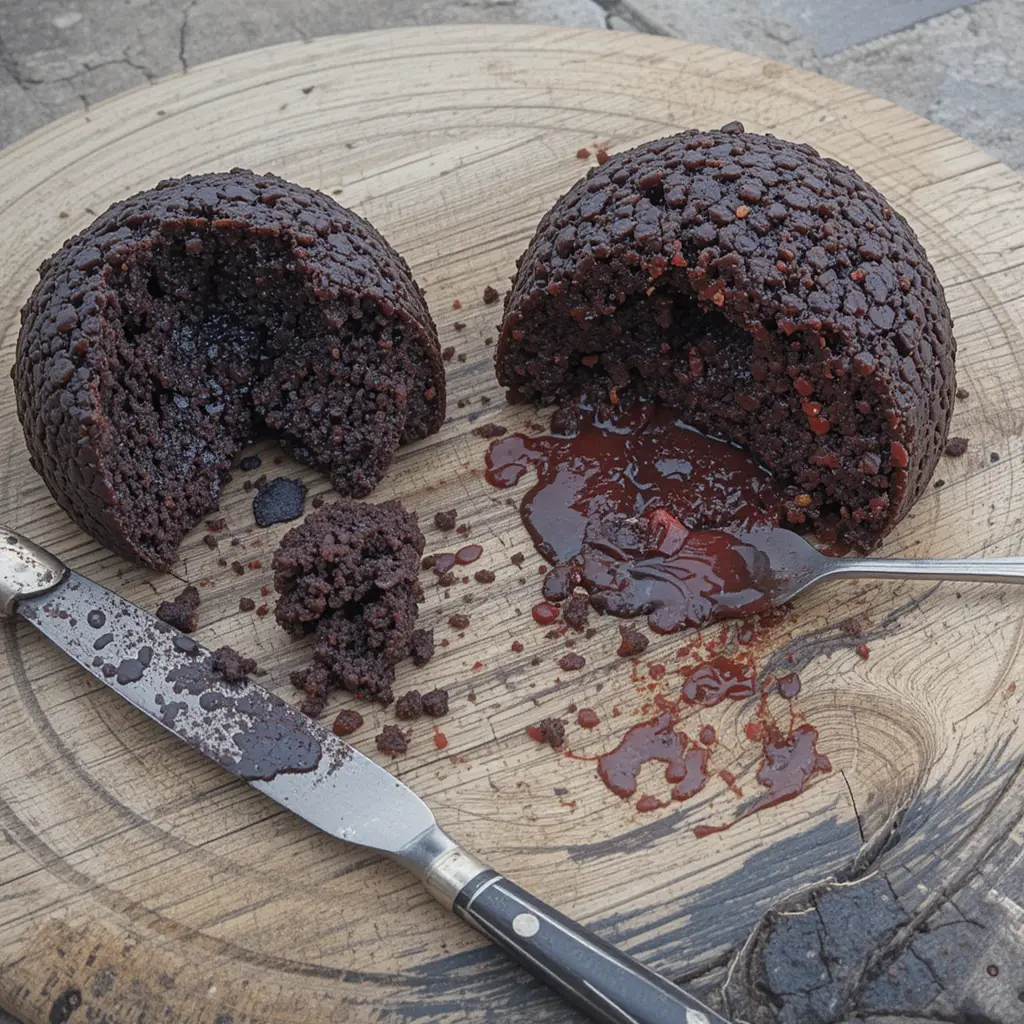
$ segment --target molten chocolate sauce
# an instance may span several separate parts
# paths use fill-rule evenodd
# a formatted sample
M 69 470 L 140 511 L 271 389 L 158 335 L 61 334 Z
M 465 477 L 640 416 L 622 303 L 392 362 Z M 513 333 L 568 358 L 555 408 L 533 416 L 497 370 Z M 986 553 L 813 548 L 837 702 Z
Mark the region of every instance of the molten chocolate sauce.
M 547 584 L 546 597 L 582 584 L 597 609 L 623 618 L 647 614 L 652 629 L 663 634 L 719 618 L 746 615 L 770 606 L 775 581 L 788 575 L 790 562 L 789 532 L 778 528 L 779 495 L 771 476 L 738 447 L 704 435 L 675 419 L 670 409 L 641 403 L 625 409 L 583 405 L 558 412 L 552 420 L 552 435 L 535 437 L 516 434 L 495 441 L 487 453 L 487 480 L 496 487 L 511 487 L 533 466 L 539 478 L 521 502 L 521 516 L 541 555 L 559 568 L 557 580 Z
M 805 723 L 784 734 L 776 725 L 767 725 L 758 733 L 765 757 L 755 777 L 765 791 L 733 821 L 720 826 L 698 825 L 693 830 L 695 837 L 700 838 L 726 831 L 739 821 L 757 812 L 792 799 L 801 794 L 812 775 L 830 773 L 832 769 L 829 759 L 817 750 L 818 733 L 814 727 Z
M 671 795 L 674 800 L 685 800 L 699 792 L 707 781 L 708 750 L 691 742 L 686 734 L 675 731 L 675 718 L 673 712 L 667 711 L 650 721 L 641 723 L 628 730 L 616 748 L 598 758 L 598 773 L 608 788 L 621 797 L 626 798 L 636 793 L 638 775 L 643 765 L 651 761 L 664 762 L 666 782 L 674 784 Z

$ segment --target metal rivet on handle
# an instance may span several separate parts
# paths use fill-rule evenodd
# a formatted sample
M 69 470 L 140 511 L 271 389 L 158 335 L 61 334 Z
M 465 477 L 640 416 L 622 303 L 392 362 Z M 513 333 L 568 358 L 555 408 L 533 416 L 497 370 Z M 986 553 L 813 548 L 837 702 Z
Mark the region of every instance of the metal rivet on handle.
M 540 922 L 538 918 L 531 913 L 520 913 L 513 920 L 512 925 L 514 932 L 521 937 L 528 938 L 536 935 L 540 928 Z

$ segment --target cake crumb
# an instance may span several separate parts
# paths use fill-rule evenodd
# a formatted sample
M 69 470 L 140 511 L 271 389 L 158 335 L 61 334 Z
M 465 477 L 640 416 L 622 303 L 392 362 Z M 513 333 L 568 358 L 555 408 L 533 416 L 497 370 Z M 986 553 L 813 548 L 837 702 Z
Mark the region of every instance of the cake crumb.
M 200 595 L 198 589 L 192 585 L 188 585 L 171 601 L 162 602 L 157 608 L 156 617 L 183 633 L 191 633 L 198 627 L 198 610 L 200 603 Z
M 944 451 L 944 454 L 951 457 L 959 457 L 965 454 L 969 445 L 969 439 L 965 437 L 952 437 L 947 440 Z
M 632 625 L 619 625 L 621 640 L 617 653 L 621 657 L 632 657 L 642 654 L 648 647 L 650 642 L 649 638 Z
M 382 730 L 375 738 L 376 748 L 382 753 L 394 756 L 406 753 L 408 749 L 408 741 L 405 732 L 400 728 L 394 725 L 385 725 Z
M 222 676 L 227 682 L 242 682 L 250 675 L 256 672 L 257 664 L 254 659 L 244 656 L 230 646 L 223 646 L 215 651 L 212 656 L 212 668 Z
M 446 346 L 442 351 L 442 358 L 444 362 L 450 362 L 457 352 L 454 346 Z
M 477 583 L 484 584 L 490 584 L 495 582 L 496 576 L 492 570 L 482 569 L 474 573 L 474 578 Z
M 402 720 L 413 720 L 421 716 L 423 712 L 422 696 L 418 690 L 412 689 L 397 699 L 394 710 L 396 717 Z
M 434 517 L 434 522 L 438 529 L 445 531 L 450 531 L 454 529 L 456 524 L 458 514 L 456 509 L 449 509 L 451 510 L 437 512 Z
M 963 387 L 959 387 L 956 391 L 956 398 L 960 400 L 964 400 L 970 398 L 970 393 L 968 389 Z
M 244 597 L 239 600 L 239 611 L 244 612 L 251 612 L 255 610 L 256 606 L 254 599 L 248 597 Z
M 460 631 L 468 628 L 471 621 L 469 616 L 461 613 L 456 613 L 449 617 L 448 622 L 449 626 L 454 629 Z
M 333 722 L 332 729 L 333 733 L 338 736 L 346 736 L 352 734 L 364 724 L 363 716 L 357 711 L 353 709 L 341 709 Z
M 423 713 L 431 717 L 442 717 L 448 713 L 449 707 L 449 695 L 447 690 L 443 688 L 436 688 L 423 694 L 422 699 L 422 705 Z
M 610 158 L 608 152 L 603 148 L 599 148 L 596 153 L 596 158 L 599 166 L 603 166 Z
M 433 656 L 435 651 L 434 629 L 419 628 L 412 633 L 410 653 L 414 665 L 420 667 L 427 663 Z
M 493 423 L 488 423 L 473 428 L 471 433 L 479 438 L 489 439 L 503 436 L 508 432 L 506 427 Z
M 558 718 L 549 717 L 543 719 L 535 725 L 527 727 L 526 731 L 530 738 L 539 743 L 546 743 L 554 749 L 561 747 L 565 738 L 565 721 Z
M 855 648 L 856 652 L 862 659 L 866 660 L 869 658 L 870 650 L 866 643 L 862 643 Z
M 583 633 L 586 628 L 589 610 L 589 600 L 586 594 L 574 593 L 563 608 L 562 616 L 565 623 L 577 632 Z
M 576 154 L 576 158 L 581 160 L 585 160 L 589 158 L 591 154 L 589 148 L 582 147 L 577 150 Z
M 558 663 L 560 668 L 564 671 L 572 671 L 582 669 L 586 664 L 586 660 L 584 656 L 575 652 L 570 652 L 561 658 Z
M 487 305 L 491 305 L 498 301 L 500 297 L 500 293 L 492 285 L 487 285 L 484 289 L 482 298 L 484 303 Z

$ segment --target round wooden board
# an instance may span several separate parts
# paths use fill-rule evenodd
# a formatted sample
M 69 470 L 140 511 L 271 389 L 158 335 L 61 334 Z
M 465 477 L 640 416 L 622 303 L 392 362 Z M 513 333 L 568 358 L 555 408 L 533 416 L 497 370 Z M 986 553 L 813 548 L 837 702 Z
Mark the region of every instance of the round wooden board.
M 523 727 L 574 702 L 600 711 L 599 730 L 570 729 L 570 747 L 584 754 L 607 750 L 644 712 L 651 663 L 669 665 L 661 690 L 676 692 L 679 636 L 659 639 L 637 669 L 616 655 L 616 624 L 598 619 L 584 669 L 555 684 L 563 641 L 548 640 L 530 619 L 538 562 L 513 508 L 480 477 L 486 443 L 470 431 L 485 421 L 520 429 L 538 414 L 504 404 L 487 345 L 501 308 L 482 304 L 484 286 L 504 287 L 542 212 L 586 170 L 579 147 L 619 149 L 682 129 L 734 121 L 811 144 L 862 172 L 914 224 L 939 271 L 957 322 L 959 384 L 971 393 L 956 409 L 953 432 L 971 437 L 966 457 L 943 460 L 932 488 L 884 547 L 889 555 L 1019 554 L 1024 373 L 1024 187 L 1017 176 L 961 139 L 884 101 L 780 64 L 650 36 L 519 27 L 464 27 L 390 31 L 286 45 L 214 62 L 56 123 L 0 154 L 0 364 L 12 364 L 20 309 L 41 259 L 113 201 L 170 175 L 248 165 L 324 190 L 369 218 L 406 257 L 429 299 L 443 341 L 467 357 L 449 363 L 450 418 L 439 435 L 404 449 L 374 498 L 399 497 L 419 512 L 431 551 L 453 549 L 432 524 L 434 512 L 456 506 L 498 582 L 457 586 L 448 601 L 429 581 L 421 620 L 450 642 L 426 668 L 399 667 L 399 689 L 447 684 L 452 693 L 448 751 L 436 751 L 429 725 L 416 725 L 409 755 L 388 765 L 426 798 L 445 828 L 504 872 L 672 977 L 691 976 L 726 961 L 774 901 L 799 886 L 841 871 L 908 806 L 919 809 L 901 847 L 898 886 L 939 888 L 999 818 L 1005 784 L 1024 751 L 1014 681 L 1020 669 L 1024 595 L 1011 588 L 846 583 L 798 605 L 791 620 L 755 652 L 763 672 L 792 652 L 805 684 L 795 706 L 815 725 L 835 771 L 815 779 L 800 798 L 742 820 L 727 832 L 697 840 L 693 826 L 733 821 L 742 802 L 717 778 L 695 799 L 645 816 L 601 786 L 592 763 L 559 756 L 527 738 Z M 573 1014 L 434 905 L 411 877 L 376 856 L 326 838 L 178 743 L 20 624 L 0 633 L 0 1004 L 31 1022 L 67 1019 L 66 991 L 79 990 L 89 1020 L 562 1022 Z M 265 618 L 238 612 L 238 600 L 271 583 L 270 553 L 285 528 L 256 530 L 241 473 L 225 488 L 220 552 L 208 549 L 198 528 L 184 543 L 177 573 L 205 586 L 199 639 L 255 653 L 279 693 L 309 653 Z M 181 588 L 179 580 L 126 566 L 71 525 L 29 466 L 8 382 L 0 391 L 0 521 L 28 533 L 79 569 L 149 609 Z M 761 750 L 742 737 L 750 705 L 711 708 L 699 720 L 718 729 L 714 768 L 732 770 L 750 800 Z M 322 476 L 276 460 L 271 445 L 260 446 L 269 474 L 303 475 L 313 495 L 329 493 Z M 263 562 L 241 578 L 217 566 L 218 555 Z M 387 714 L 371 712 L 356 744 L 374 755 L 372 736 Z M 859 615 L 866 635 L 853 641 L 834 624 Z M 456 609 L 473 617 L 464 637 L 445 624 Z M 665 790 L 650 768 L 641 788 Z M 528 553 L 522 572 L 508 561 L 515 550 Z

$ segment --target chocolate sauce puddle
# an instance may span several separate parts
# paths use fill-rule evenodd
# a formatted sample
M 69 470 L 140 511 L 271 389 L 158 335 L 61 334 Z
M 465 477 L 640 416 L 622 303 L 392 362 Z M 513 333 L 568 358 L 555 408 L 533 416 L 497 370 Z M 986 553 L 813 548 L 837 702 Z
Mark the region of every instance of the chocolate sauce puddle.
M 515 434 L 494 441 L 487 452 L 487 480 L 499 489 L 515 485 L 530 468 L 537 470 L 537 483 L 526 493 L 519 510 L 540 555 L 559 568 L 546 583 L 545 598 L 560 601 L 577 585 L 585 588 L 595 609 L 620 617 L 647 615 L 652 630 L 665 634 L 718 619 L 748 615 L 771 606 L 773 589 L 792 569 L 791 532 L 779 527 L 780 494 L 771 474 L 738 447 L 695 431 L 662 406 L 638 403 L 627 408 L 582 404 L 555 413 L 551 435 L 532 437 Z

